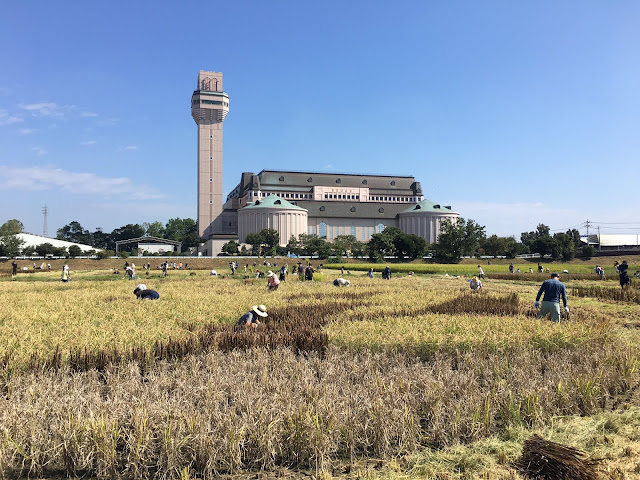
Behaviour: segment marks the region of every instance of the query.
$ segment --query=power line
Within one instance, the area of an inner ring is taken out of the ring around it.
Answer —
[[[43,231],[43,235],[44,237],[48,237],[48,228],[47,223],[48,209],[46,205],[42,208],[42,212],[44,216]]]

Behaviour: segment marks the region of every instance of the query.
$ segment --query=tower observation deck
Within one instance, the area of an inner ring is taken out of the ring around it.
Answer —
[[[223,74],[219,72],[199,71],[197,88],[193,93],[191,101],[191,108],[192,116],[198,127],[198,144],[197,189],[198,207],[197,216],[198,232],[200,236],[208,238],[213,234],[222,233],[221,218],[223,199],[223,185],[222,181],[223,165],[223,123],[229,110],[229,95],[223,91]]]

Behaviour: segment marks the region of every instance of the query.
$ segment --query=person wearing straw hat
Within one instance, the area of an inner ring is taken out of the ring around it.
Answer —
[[[267,286],[269,290],[277,290],[279,286],[280,282],[277,275],[272,271],[269,270],[267,276]]]
[[[238,326],[252,325],[250,326],[255,327],[261,323],[260,319],[268,316],[266,306],[262,305],[254,305],[250,311],[241,316],[238,322]]]
[[[139,300],[147,299],[150,300],[156,300],[160,298],[159,294],[157,291],[150,289],[149,290],[145,284],[138,284],[133,292]]]

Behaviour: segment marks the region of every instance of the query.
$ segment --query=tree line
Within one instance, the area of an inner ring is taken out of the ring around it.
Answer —
[[[116,241],[149,236],[182,242],[182,250],[186,251],[191,247],[197,247],[203,240],[198,234],[195,220],[188,218],[173,218],[165,224],[158,221],[140,224],[128,224],[115,229],[109,233],[98,230],[92,232],[82,227],[79,222],[73,221],[56,231],[56,239],[81,244],[90,245],[95,249],[101,249],[107,251],[115,251]],[[67,249],[63,247],[54,247],[51,243],[47,242],[37,246],[24,247],[24,242],[16,235],[23,232],[24,228],[23,223],[16,219],[10,219],[0,227],[0,256],[35,255],[44,256],[50,254],[56,256],[78,256],[85,252],[76,244]],[[131,251],[134,245],[125,246],[125,251]]]
[[[581,241],[579,231],[575,229],[551,234],[548,226],[540,223],[535,231],[521,233],[519,241],[512,237],[486,236],[485,227],[470,219],[460,217],[454,220],[446,220],[441,223],[440,232],[437,242],[430,244],[417,235],[407,234],[395,227],[388,227],[372,236],[369,242],[361,242],[351,235],[341,235],[329,242],[326,238],[313,234],[304,234],[290,238],[286,247],[281,247],[278,231],[267,229],[247,235],[245,243],[252,247],[242,246],[233,240],[223,246],[223,252],[232,255],[240,254],[261,255],[285,255],[289,253],[324,258],[348,256],[378,260],[391,256],[400,259],[414,259],[426,256],[432,256],[443,262],[458,262],[462,257],[487,256],[501,256],[512,258],[522,254],[538,254],[556,259],[571,260],[578,252],[587,257],[595,255],[595,250]],[[204,241],[197,233],[197,223],[192,219],[173,218],[163,225],[160,221],[140,224],[127,224],[108,233],[98,230],[91,232],[75,220],[56,231],[56,238],[70,242],[91,245],[95,248],[110,251],[115,250],[116,241],[148,236],[180,241],[184,252]],[[34,247],[22,248],[21,240],[14,235],[23,231],[23,223],[13,218],[0,226],[0,256],[33,255],[77,256],[83,253],[76,245],[67,250],[48,243]],[[129,251],[134,247],[130,244]]]
[[[455,263],[463,257],[500,256],[511,258],[524,254],[538,254],[556,259],[571,260],[579,252],[588,257],[595,255],[595,250],[581,241],[579,231],[574,229],[552,235],[548,226],[540,223],[535,232],[522,232],[519,241],[512,237],[486,236],[485,227],[470,219],[466,220],[461,217],[455,220],[446,220],[442,222],[437,242],[429,245],[424,238],[411,234],[407,234],[395,227],[388,227],[372,236],[369,242],[361,242],[351,235],[339,235],[331,242],[314,234],[301,234],[297,237],[291,237],[286,247],[279,247],[280,238],[277,231],[269,229],[247,235],[245,243],[251,246],[250,248],[239,245],[235,240],[223,245],[223,251],[230,255],[240,254],[261,255],[284,255],[290,253],[295,255],[316,256],[320,258],[351,256],[355,258],[368,258],[375,261],[388,257],[395,257],[399,259],[414,259],[426,256],[431,256],[441,261]]]

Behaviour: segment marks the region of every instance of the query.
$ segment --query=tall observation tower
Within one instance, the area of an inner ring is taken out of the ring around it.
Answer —
[[[198,127],[198,207],[197,216],[198,232],[201,237],[209,238],[213,234],[222,233],[221,217],[223,202],[223,185],[222,181],[223,165],[223,122],[229,110],[229,98],[227,93],[223,92],[223,74],[219,72],[199,71],[197,88],[193,93],[191,101],[192,116]]]

